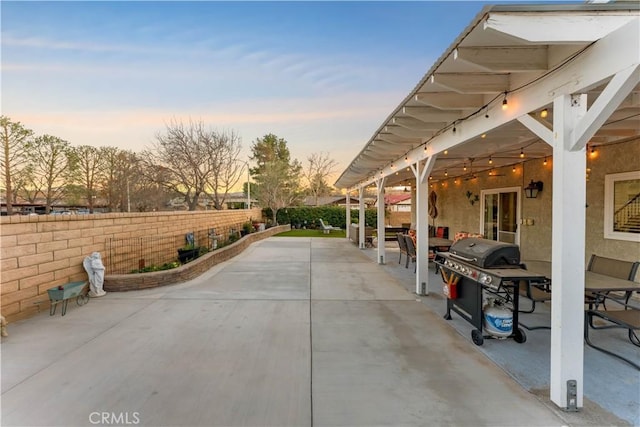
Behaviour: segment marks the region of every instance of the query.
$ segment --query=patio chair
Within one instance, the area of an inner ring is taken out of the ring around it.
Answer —
[[[624,261],[616,259],[608,258],[592,254],[586,270],[588,271],[625,280],[629,280],[633,281],[637,272],[639,263],[638,262]],[[600,296],[591,292],[585,292],[585,302],[589,304],[589,308],[593,308],[597,309],[599,304],[602,303],[606,310],[605,301]],[[627,303],[631,294],[628,292],[625,303]]]
[[[404,234],[399,232],[396,235],[400,251],[399,256],[399,260],[398,262],[400,265],[401,261],[402,255],[403,254],[407,255],[407,248],[404,236]]]
[[[320,218],[319,220],[321,228],[324,234],[328,234],[332,231],[341,231],[341,228],[332,226],[330,225],[326,225],[322,219]]]
[[[414,266],[414,272],[416,271],[417,265],[416,261],[417,257],[416,249],[415,244],[412,238],[408,235],[404,235],[405,241],[407,248],[407,258],[405,268],[408,268],[409,262],[409,260],[413,261],[416,266]]]
[[[610,355],[630,364],[640,371],[640,365],[636,363],[638,361],[628,359],[619,354],[599,346],[594,345],[591,340],[589,334],[589,329],[599,329],[620,328],[627,329],[630,342],[634,345],[640,347],[640,339],[636,333],[640,328],[640,310],[621,301],[615,300],[613,301],[623,307],[615,309],[600,310],[596,309],[589,309],[585,310],[585,314],[584,337],[586,344],[595,349]],[[594,324],[593,320],[594,316],[611,323],[600,326]]]

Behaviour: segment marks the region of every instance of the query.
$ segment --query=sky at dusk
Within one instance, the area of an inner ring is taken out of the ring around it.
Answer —
[[[40,134],[56,135],[74,145],[114,146],[137,151],[147,148],[170,120],[200,120],[216,130],[235,130],[242,137],[244,160],[249,158],[249,146],[258,138],[270,132],[287,140],[293,158],[304,161],[311,152],[327,152],[339,163],[338,174],[350,163],[389,113],[401,102],[438,58],[487,3],[481,2],[141,2],[1,2],[1,113]]]

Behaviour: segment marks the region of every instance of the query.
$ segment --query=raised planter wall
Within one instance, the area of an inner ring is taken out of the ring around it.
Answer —
[[[105,255],[105,241],[110,238],[124,238],[183,234],[194,230],[235,226],[251,219],[261,219],[261,209],[244,210],[159,212],[137,213],[116,213],[85,215],[72,215],[6,216],[0,217],[0,283],[1,313],[10,321],[21,319],[49,309],[48,289],[65,283],[88,279],[82,265],[83,258],[95,251]]]
[[[237,255],[253,243],[282,232],[290,230],[290,225],[285,225],[270,228],[264,231],[248,234],[232,244],[208,253],[188,263],[174,269],[154,272],[134,274],[110,275],[105,275],[104,290],[108,292],[120,292],[152,288],[180,283],[195,278],[208,270],[212,267]]]

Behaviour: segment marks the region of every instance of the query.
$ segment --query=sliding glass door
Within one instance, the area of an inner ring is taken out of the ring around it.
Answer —
[[[487,239],[504,242],[519,244],[519,234],[518,219],[520,216],[520,188],[517,187],[499,189],[485,190],[481,191],[481,217],[482,232]]]

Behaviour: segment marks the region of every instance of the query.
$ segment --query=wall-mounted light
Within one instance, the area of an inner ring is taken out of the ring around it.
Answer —
[[[539,181],[535,182],[532,179],[528,186],[524,188],[526,198],[536,198],[539,192],[542,191],[543,187],[543,182]]]

